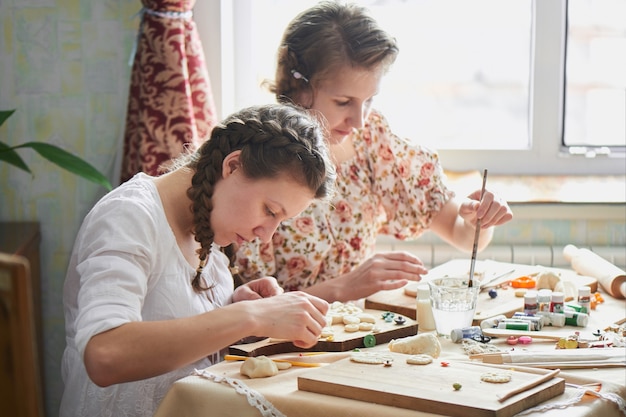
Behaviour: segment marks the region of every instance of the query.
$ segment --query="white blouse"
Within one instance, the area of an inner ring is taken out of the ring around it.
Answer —
[[[65,386],[59,417],[94,416],[152,416],[169,388],[174,381],[191,373],[194,368],[205,368],[218,360],[218,352],[189,366],[149,379],[100,388],[89,379],[82,360],[87,342],[95,335],[129,322],[165,320],[192,316],[206,312],[232,302],[233,284],[226,257],[215,244],[203,272],[203,277],[212,290],[197,294],[190,285],[196,271],[185,259],[176,242],[175,237],[167,221],[159,195],[151,177],[138,173],[134,178],[104,196],[87,215],[77,235],[64,286],[64,297],[66,340],[67,345],[63,356],[61,373]]]

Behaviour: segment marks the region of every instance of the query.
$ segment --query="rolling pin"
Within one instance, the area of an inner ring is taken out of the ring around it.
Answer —
[[[575,246],[570,244],[565,246],[563,250],[563,255],[571,264],[573,269],[581,275],[589,276],[597,279],[602,288],[609,294],[614,297],[620,299],[626,298],[626,272],[606,260],[588,249],[580,249]]]

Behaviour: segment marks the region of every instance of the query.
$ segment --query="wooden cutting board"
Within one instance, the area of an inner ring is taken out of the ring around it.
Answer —
[[[418,326],[415,320],[410,318],[405,317],[406,320],[404,324],[400,325],[393,322],[386,322],[382,317],[383,311],[377,310],[365,309],[364,312],[374,315],[377,321],[375,325],[380,331],[374,333],[370,331],[346,332],[342,324],[336,324],[332,326],[334,333],[334,339],[330,341],[322,339],[313,347],[308,349],[304,349],[294,346],[292,342],[288,341],[275,340],[268,338],[251,343],[234,345],[229,347],[229,353],[235,355],[251,356],[272,355],[281,353],[313,351],[334,352],[339,352],[348,351],[357,348],[361,348],[366,346],[364,340],[365,336],[370,334],[374,336],[376,345],[386,343],[393,339],[400,338],[417,334]]]
[[[491,261],[476,261],[476,271],[484,274],[484,279],[504,274],[510,272],[499,280],[494,281],[495,284],[525,275],[531,274],[546,270],[558,272],[564,281],[569,281],[576,287],[584,285],[590,286],[592,293],[597,291],[598,285],[597,279],[590,277],[578,275],[575,271],[564,269],[506,263]],[[415,295],[418,282],[412,282],[403,288],[387,291],[382,291],[372,295],[365,300],[366,308],[392,311],[416,319],[416,302]],[[523,297],[515,297],[515,288],[497,289],[498,296],[492,299],[486,290],[479,294],[478,306],[474,318],[474,325],[479,325],[482,320],[501,315],[511,317],[516,311],[523,311]],[[467,274],[469,270],[470,259],[454,259],[430,270],[428,274],[422,277],[421,284],[431,279],[442,277],[446,275]]]
[[[388,352],[395,358],[392,366],[372,365],[353,362],[348,358],[311,371],[298,377],[298,386],[300,390],[393,406],[425,412],[457,417],[509,417],[558,395],[564,392],[566,382],[561,378],[554,378],[526,391],[513,396],[501,403],[495,395],[509,392],[525,384],[540,378],[543,374],[529,373],[518,370],[506,370],[512,373],[511,382],[500,384],[490,383],[481,381],[481,375],[496,369],[466,362],[449,362],[449,366],[442,367],[438,359],[427,365],[406,365],[406,355]],[[453,383],[460,383],[463,387],[456,392],[453,388]]]

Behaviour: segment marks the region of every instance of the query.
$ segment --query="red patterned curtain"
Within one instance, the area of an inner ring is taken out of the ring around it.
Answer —
[[[216,122],[216,112],[203,50],[192,15],[195,0],[142,0],[141,19],[132,70],[126,120],[120,182],[126,181],[139,171],[158,176],[164,171],[160,168],[188,148],[194,150],[209,137],[211,128]]]

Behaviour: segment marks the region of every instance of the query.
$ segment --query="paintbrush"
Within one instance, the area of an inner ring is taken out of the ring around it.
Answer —
[[[473,287],[473,282],[474,274],[477,252],[480,229],[481,220],[477,218],[473,246],[471,260],[469,278],[468,283],[468,287]],[[482,201],[483,196],[485,191],[487,175],[487,169],[484,169],[483,176],[482,187],[479,201]]]

